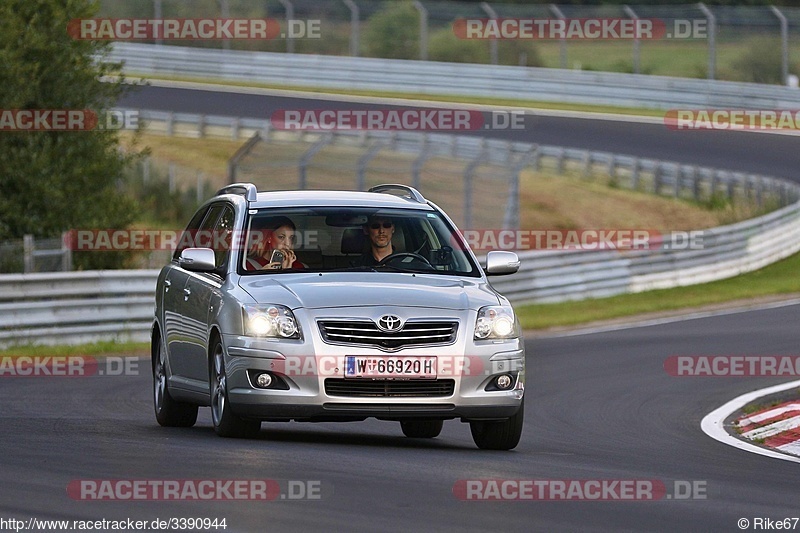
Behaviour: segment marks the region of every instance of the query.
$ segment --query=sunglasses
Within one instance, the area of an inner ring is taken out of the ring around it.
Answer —
[[[393,227],[393,223],[391,222],[385,222],[381,223],[373,223],[369,224],[369,227],[374,230],[377,229],[381,228],[381,226],[386,229]]]

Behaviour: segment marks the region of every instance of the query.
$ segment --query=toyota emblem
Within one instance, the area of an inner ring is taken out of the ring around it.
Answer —
[[[377,324],[379,329],[386,332],[395,332],[400,330],[402,326],[402,321],[398,316],[392,315],[387,314],[380,317]]]

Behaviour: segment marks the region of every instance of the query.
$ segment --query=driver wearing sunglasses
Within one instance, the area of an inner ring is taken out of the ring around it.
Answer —
[[[387,218],[381,217],[375,217],[369,219],[367,223],[363,226],[364,233],[369,237],[370,243],[370,250],[364,253],[357,262],[357,266],[372,266],[377,265],[380,261],[394,253],[394,249],[392,243],[392,239],[395,229],[393,221]]]

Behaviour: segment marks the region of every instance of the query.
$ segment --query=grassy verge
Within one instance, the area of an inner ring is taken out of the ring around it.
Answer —
[[[0,350],[0,357],[37,356],[67,357],[72,356],[99,356],[112,355],[149,356],[149,343],[106,341],[96,343],[70,346],[21,345]]]
[[[524,329],[533,330],[559,326],[570,326],[596,321],[632,316],[644,313],[670,311],[774,295],[800,293],[800,278],[796,275],[800,267],[800,254],[796,254],[762,269],[731,278],[699,285],[615,296],[607,298],[549,304],[538,304],[515,307]]]

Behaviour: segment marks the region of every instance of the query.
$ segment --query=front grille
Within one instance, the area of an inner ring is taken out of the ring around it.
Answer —
[[[425,381],[421,380],[352,380],[329,378],[325,380],[325,392],[330,396],[359,397],[444,397],[451,396],[454,391],[454,380],[450,379]]]
[[[323,340],[328,343],[367,346],[376,346],[388,350],[395,350],[403,347],[425,345],[451,344],[455,341],[459,322],[407,321],[401,330],[394,332],[381,331],[373,321],[337,321],[327,320],[318,322]]]

